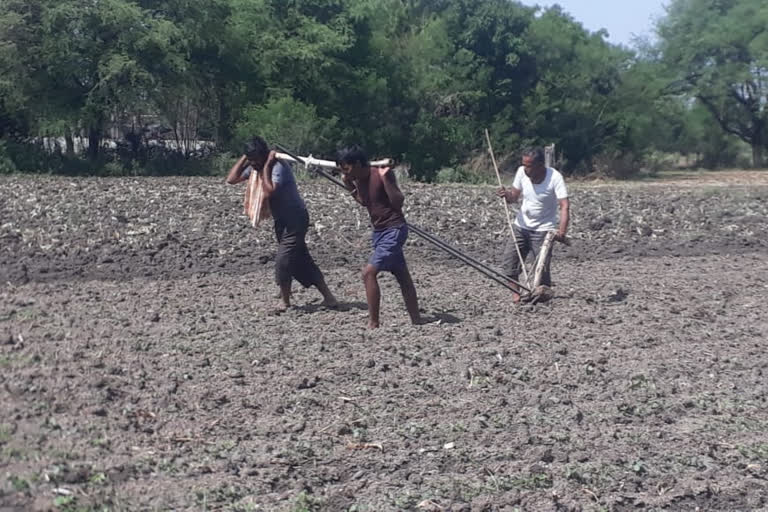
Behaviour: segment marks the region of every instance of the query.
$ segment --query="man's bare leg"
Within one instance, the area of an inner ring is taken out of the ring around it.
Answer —
[[[375,266],[368,264],[363,270],[363,279],[365,287],[369,314],[369,322],[368,327],[372,329],[379,327],[379,319],[381,295],[379,285],[377,279],[378,270]]]
[[[317,289],[322,295],[324,300],[321,304],[326,307],[333,308],[338,307],[339,304],[337,300],[326,284],[325,280],[322,277],[316,285]]]
[[[519,286],[515,283],[513,282],[508,283],[513,290],[512,299],[513,303],[518,304],[520,303],[521,299],[520,290]],[[513,279],[517,280],[517,276]]]
[[[281,299],[278,305],[278,310],[283,311],[288,310],[291,306],[290,300],[291,294],[291,282],[280,284],[280,293]]]
[[[418,325],[422,323],[422,320],[419,309],[417,294],[415,287],[408,269],[407,265],[401,269],[393,272],[400,286],[407,310],[413,324]]]

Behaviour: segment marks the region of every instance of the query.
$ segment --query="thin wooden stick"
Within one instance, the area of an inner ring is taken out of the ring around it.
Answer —
[[[541,285],[542,278],[545,270],[549,264],[551,259],[553,243],[556,233],[555,231],[550,231],[546,234],[538,255],[535,261],[535,266],[533,280],[533,282],[530,287],[535,291],[537,287]]]
[[[528,276],[524,259],[522,257],[515,233],[511,215],[506,198],[501,198],[504,206],[508,223],[517,254],[519,259],[523,274],[523,281],[530,287]],[[485,128],[485,134],[488,145],[489,152],[491,156],[493,164],[497,177],[500,188],[504,188],[493,150],[488,130]]]

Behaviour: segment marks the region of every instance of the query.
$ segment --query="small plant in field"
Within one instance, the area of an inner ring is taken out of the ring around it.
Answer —
[[[631,380],[630,389],[634,390],[645,387],[648,383],[648,378],[644,375],[641,374],[639,375],[632,376]]]
[[[75,512],[76,498],[77,497],[69,495],[71,496],[60,496],[56,497],[53,501],[53,505],[58,509],[67,512]]]
[[[89,479],[89,483],[93,485],[101,485],[105,483],[108,479],[106,474],[102,472],[100,472],[92,475]]]
[[[533,474],[526,477],[514,480],[515,487],[520,487],[528,489],[546,489],[551,488],[553,484],[552,477],[547,474]]]
[[[25,458],[25,454],[21,449],[13,447],[7,446],[0,451],[0,459],[10,460],[15,459],[20,459],[20,460]]]
[[[111,442],[108,438],[104,437],[105,438],[99,438],[91,440],[91,445],[98,448],[107,449],[109,448]]]
[[[422,425],[414,423],[406,424],[405,428],[407,435],[414,438],[418,438],[425,434],[427,429]]]
[[[219,445],[220,449],[224,451],[229,451],[233,449],[236,445],[237,443],[233,440],[224,440],[219,443]]]
[[[354,427],[352,430],[352,434],[354,438],[363,442],[368,441],[368,431],[366,427],[361,426],[359,427]]]
[[[409,510],[414,509],[419,502],[419,498],[409,492],[407,492],[398,496],[393,500],[393,503],[398,510]]]
[[[322,500],[302,491],[297,497],[291,512],[313,512],[321,510],[323,504]]]
[[[53,504],[56,509],[62,512],[109,512],[109,507],[101,505],[83,504],[78,504],[76,496],[60,496],[54,499]]]
[[[0,424],[0,444],[6,443],[11,440],[12,428],[10,425],[4,424]]]
[[[493,479],[493,484],[497,491],[506,491],[516,489],[525,489],[529,490],[546,489],[553,487],[553,481],[551,475],[544,473],[532,473],[532,474],[515,477],[507,476]]]
[[[17,312],[16,315],[16,319],[20,321],[34,320],[38,316],[37,312],[33,309],[24,309]]]
[[[637,460],[632,464],[631,468],[633,472],[639,475],[642,475],[647,473],[647,469],[645,464],[642,460]]]
[[[581,472],[578,468],[570,467],[566,470],[565,476],[568,480],[572,480],[581,484],[587,483],[587,479],[585,476],[582,471]]]
[[[742,446],[738,448],[738,449],[742,456],[752,460],[761,460],[768,461],[768,443],[759,443],[752,446]]]
[[[25,479],[18,476],[12,475],[7,478],[11,484],[13,488],[16,492],[24,492],[29,490],[30,486],[29,482]]]

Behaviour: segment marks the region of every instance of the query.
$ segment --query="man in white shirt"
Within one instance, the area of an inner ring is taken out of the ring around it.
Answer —
[[[501,188],[497,194],[509,203],[515,203],[522,195],[522,203],[514,224],[515,235],[520,254],[524,260],[530,252],[536,258],[546,235],[550,231],[557,231],[555,240],[565,242],[569,219],[569,201],[566,186],[562,176],[556,169],[545,166],[544,151],[540,147],[524,150],[522,157],[522,166],[518,168],[511,188]],[[511,237],[505,249],[502,261],[503,273],[516,281],[520,273],[522,264]],[[542,277],[541,284],[551,286],[550,268],[546,268]],[[516,292],[512,299],[518,303],[521,297]]]

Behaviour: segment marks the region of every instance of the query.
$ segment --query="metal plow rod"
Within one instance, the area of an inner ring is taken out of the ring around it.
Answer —
[[[514,280],[455,248],[442,240],[414,225],[409,223],[408,225],[409,229],[422,238],[447,253],[455,257],[467,265],[473,268],[498,283],[512,291],[516,292],[520,291],[531,292],[528,287]],[[510,283],[517,285],[521,290],[516,290]]]

